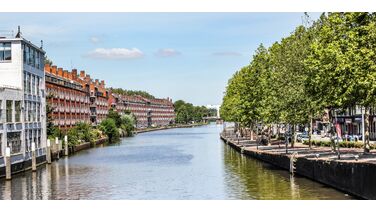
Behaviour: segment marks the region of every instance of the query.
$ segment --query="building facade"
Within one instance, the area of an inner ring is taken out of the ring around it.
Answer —
[[[128,95],[123,95],[112,93],[111,92],[109,100],[109,105],[122,115],[128,111],[136,117],[136,128],[145,128],[149,127],[166,126],[175,123],[175,116],[174,107],[171,99],[167,98],[168,99],[151,99],[147,98],[137,95],[132,96]]]
[[[87,83],[78,77],[76,68],[70,72],[61,68],[57,68],[57,66],[51,66],[46,63],[45,68],[47,100],[52,111],[50,115],[52,119],[54,126],[58,126],[63,132],[74,126],[79,122],[91,123],[90,122],[89,87]]]
[[[104,119],[105,119],[108,113],[108,93],[105,87],[104,81],[99,82],[99,79],[94,80],[90,78],[90,75],[85,74],[85,71],[80,71],[79,75],[76,69],[69,71],[46,64],[45,66],[46,80],[47,100],[53,112],[52,112],[51,117],[55,126],[64,131],[66,131],[80,122],[90,123],[90,124],[95,125],[99,124]]]
[[[347,134],[348,135],[354,135],[361,136],[362,134],[363,125],[362,116],[362,109],[360,106],[356,105],[357,106],[350,107],[345,110],[342,112],[337,114],[337,121],[340,125],[341,129],[343,135]],[[369,121],[369,133],[370,140],[376,141],[376,108],[371,106],[370,110]],[[364,110],[363,108],[363,112],[364,114]],[[334,119],[333,122],[335,121]]]
[[[15,38],[0,37],[0,134],[0,168],[4,166],[4,156],[6,148],[10,147],[11,160],[12,164],[20,164],[25,162],[31,160],[31,148],[33,141],[35,144],[37,161],[45,159],[46,137],[46,115],[45,88],[44,65],[44,57],[45,53],[42,48],[35,45],[21,37],[20,31]],[[19,166],[26,168],[22,165]]]

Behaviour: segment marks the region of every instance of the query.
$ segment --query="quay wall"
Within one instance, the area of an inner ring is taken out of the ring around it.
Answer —
[[[295,164],[295,174],[306,177],[310,179],[332,187],[360,198],[367,199],[376,199],[376,182],[375,178],[376,174],[376,164],[372,163],[360,162],[337,161],[303,157],[297,157]],[[261,150],[254,150],[244,149],[243,154],[254,158],[269,163],[286,170],[290,170],[290,156],[283,154],[269,152]],[[239,152],[241,152],[241,147],[221,135],[221,139],[230,146]]]

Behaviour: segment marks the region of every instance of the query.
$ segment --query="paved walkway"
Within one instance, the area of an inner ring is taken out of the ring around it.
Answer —
[[[363,149],[357,148],[340,148],[340,159],[338,159],[338,154],[329,147],[316,147],[314,146],[310,149],[308,145],[305,145],[301,143],[295,143],[295,147],[291,148],[288,144],[288,154],[298,153],[295,157],[315,158],[319,160],[339,160],[343,162],[376,163],[376,150],[371,150],[371,152],[367,154],[363,154]],[[254,151],[266,151],[270,153],[281,154],[286,154],[286,149],[284,141],[272,140],[272,144],[268,146],[257,146],[255,141],[253,141],[248,138],[240,138],[238,139],[234,136],[227,137],[230,141],[238,146],[243,147],[247,150]]]

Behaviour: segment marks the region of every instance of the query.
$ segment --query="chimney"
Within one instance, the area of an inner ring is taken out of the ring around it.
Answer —
[[[44,71],[45,69],[45,72],[51,73],[51,68],[49,64],[45,64]]]
[[[52,74],[57,75],[57,66],[53,65],[55,66],[52,66]]]
[[[58,68],[58,76],[63,77],[63,69],[62,68]]]
[[[66,70],[63,71],[63,76],[64,78],[68,78],[68,71]]]
[[[101,85],[104,89],[105,85],[105,84],[104,80],[101,80]]]
[[[80,72],[80,78],[85,78],[85,72],[86,71],[82,70]]]
[[[98,86],[99,84],[99,80],[97,79],[95,79],[95,85]]]
[[[67,77],[68,79],[73,80],[72,75],[72,73],[68,71],[67,72]]]
[[[72,79],[75,80],[77,79],[77,69],[72,69]]]
[[[90,82],[91,80],[90,75],[86,74],[85,79],[85,81]]]

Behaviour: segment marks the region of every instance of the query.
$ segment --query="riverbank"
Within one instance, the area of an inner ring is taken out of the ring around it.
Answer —
[[[289,147],[287,154],[284,144],[278,141],[269,146],[257,146],[255,141],[244,138],[237,139],[233,136],[226,135],[222,133],[220,137],[224,142],[236,150],[241,153],[274,165],[283,169],[290,171],[290,173],[300,175],[332,187],[358,197],[366,199],[376,199],[376,182],[374,178],[376,175],[376,152],[372,151],[370,154],[364,155],[361,149],[357,149],[341,148],[341,157],[339,160],[336,152],[332,152],[330,148],[326,147],[314,147],[310,150],[306,145],[298,144],[293,148]]]
[[[139,129],[134,131],[135,134],[148,132],[155,131],[171,129],[178,128],[186,128],[202,126],[209,124],[207,123],[198,123],[196,124],[187,124],[175,125],[160,127],[155,128],[151,128]]]

